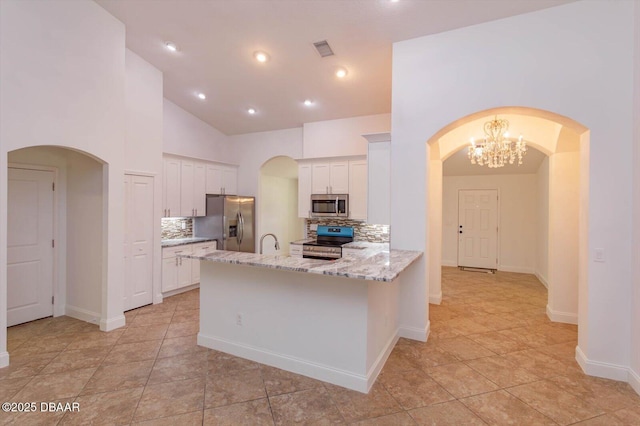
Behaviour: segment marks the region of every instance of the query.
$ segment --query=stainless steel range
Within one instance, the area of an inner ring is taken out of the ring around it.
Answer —
[[[303,243],[303,258],[309,258],[331,260],[342,258],[342,245],[352,242],[354,233],[353,227],[329,226],[318,226],[317,231],[317,238],[315,242]]]

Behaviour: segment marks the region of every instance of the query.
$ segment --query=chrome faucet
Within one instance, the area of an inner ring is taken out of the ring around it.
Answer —
[[[277,238],[275,234],[271,233],[267,233],[263,235],[262,235],[260,239],[260,254],[263,254],[263,241],[265,237],[269,236],[269,235],[273,237],[275,241],[275,249],[278,250],[280,249],[280,246]]]

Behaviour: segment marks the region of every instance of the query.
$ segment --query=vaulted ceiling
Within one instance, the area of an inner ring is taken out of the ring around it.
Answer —
[[[391,112],[391,94],[392,43],[564,4],[572,0],[378,0],[96,0],[96,2],[125,24],[127,47],[163,72],[165,97],[226,134],[237,134],[297,127],[309,122]],[[336,55],[322,58],[315,49],[312,43],[327,40]],[[263,64],[254,59],[255,51],[266,51],[271,58]],[[348,69],[348,75],[341,79],[334,75],[338,66]],[[176,53],[166,49],[167,41],[177,45]],[[198,92],[207,95],[205,100],[197,99]],[[309,106],[303,105],[306,98],[314,102]],[[257,112],[252,115],[247,112],[250,107]]]

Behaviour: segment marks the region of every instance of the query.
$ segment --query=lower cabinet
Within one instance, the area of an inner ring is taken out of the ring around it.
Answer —
[[[210,251],[216,250],[216,241],[194,244],[188,244],[172,247],[167,247],[162,249],[162,292],[166,293],[196,284],[200,282],[200,261],[186,258],[178,257],[179,254],[205,254]]]

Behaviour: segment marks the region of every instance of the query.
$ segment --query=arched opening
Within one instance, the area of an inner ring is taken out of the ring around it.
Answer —
[[[104,298],[106,284],[105,274],[107,257],[105,228],[108,196],[105,183],[107,163],[93,156],[77,150],[54,146],[37,146],[19,149],[8,153],[9,178],[8,183],[8,218],[7,307],[8,326],[49,316],[54,317],[67,316],[97,325],[106,317]],[[30,226],[30,222],[47,225],[37,232]],[[47,304],[27,313],[28,307]]]
[[[514,222],[511,230],[503,229],[502,256],[499,249],[497,270],[535,273],[548,287],[547,316],[553,321],[577,324],[584,314],[579,308],[579,298],[586,295],[587,220],[589,132],[585,127],[568,118],[550,112],[529,108],[507,107],[482,111],[457,120],[444,128],[428,141],[429,174],[428,179],[428,200],[429,228],[427,245],[429,249],[429,301],[438,305],[442,299],[441,280],[441,266],[444,260],[449,260],[452,230],[457,233],[457,218],[452,219],[450,210],[443,217],[443,200],[452,195],[443,193],[457,186],[452,184],[445,185],[443,165],[445,161],[455,161],[457,152],[467,147],[470,136],[477,136],[484,122],[497,115],[510,121],[512,130],[523,134],[528,144],[547,156],[537,172],[538,185],[546,187],[530,205],[539,210],[530,217],[541,219],[535,224],[517,224],[517,218],[511,218]],[[536,227],[535,238],[536,250],[528,255],[534,257],[520,271],[512,265],[507,260],[521,242],[512,234],[518,231],[518,226],[528,226]],[[488,185],[479,177],[474,183],[475,187]],[[443,256],[443,243],[449,252]],[[497,186],[494,181],[490,186]]]
[[[298,217],[298,166],[296,161],[287,156],[278,156],[270,159],[261,165],[259,181],[259,199],[257,228],[259,237],[270,232],[277,236],[282,254],[289,255],[289,242],[304,238],[304,220]],[[272,239],[264,240],[263,253],[268,254],[277,253]]]

